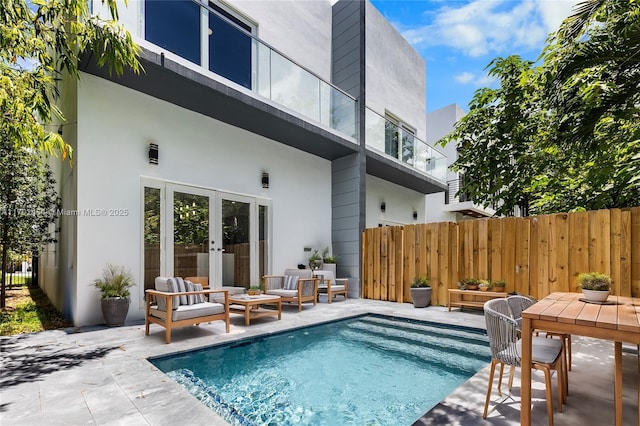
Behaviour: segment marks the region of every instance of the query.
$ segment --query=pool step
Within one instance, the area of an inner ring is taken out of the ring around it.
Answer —
[[[413,322],[399,322],[382,318],[370,317],[348,325],[357,328],[365,332],[374,333],[390,339],[405,339],[413,341],[417,344],[423,344],[438,347],[445,347],[449,349],[455,349],[465,353],[470,352],[477,353],[483,355],[490,356],[490,352],[488,340],[486,334],[457,328],[449,328],[427,323]]]
[[[488,338],[484,330],[455,327],[449,325],[411,320],[405,320],[372,316],[362,317],[362,322],[369,324],[376,324],[391,328],[397,329],[402,331],[411,330],[427,333],[433,335],[443,336],[445,338],[455,338],[470,344],[474,344],[484,346],[488,346]]]
[[[439,331],[435,333],[431,326],[417,323],[412,323],[407,329],[406,324],[402,324],[403,328],[390,327],[383,323],[363,321],[357,321],[347,325],[340,333],[342,337],[366,344],[370,347],[387,352],[393,352],[398,355],[407,357],[411,359],[424,361],[442,368],[462,370],[472,374],[490,361],[490,349],[485,336],[458,330],[452,335]]]
[[[420,362],[425,364],[425,368],[431,368],[439,370],[446,370],[456,374],[463,373],[468,375],[472,375],[488,364],[485,356],[466,356],[458,352],[452,352],[436,350],[428,346],[419,346],[412,342],[394,340],[390,340],[385,338],[374,338],[374,336],[364,334],[360,331],[354,330],[345,330],[340,333],[342,337],[358,342],[376,350],[406,359],[413,362]]]

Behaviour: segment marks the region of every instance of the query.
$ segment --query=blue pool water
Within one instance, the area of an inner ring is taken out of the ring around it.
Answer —
[[[374,315],[368,315],[283,333],[151,360],[153,364],[233,425],[410,425],[490,361],[490,349],[483,331]]]

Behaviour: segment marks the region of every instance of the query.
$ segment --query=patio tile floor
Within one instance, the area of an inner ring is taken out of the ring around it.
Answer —
[[[225,335],[223,323],[215,323],[174,330],[171,345],[164,344],[164,329],[152,324],[150,336],[144,337],[144,324],[139,322],[116,328],[92,327],[51,331],[1,338],[0,421],[3,425],[81,425],[122,425],[226,425],[224,421],[146,361],[148,357],[183,351],[232,340],[304,326],[364,313],[375,313],[475,327],[484,329],[484,319],[480,310],[448,311],[443,307],[415,308],[411,305],[355,299],[328,304],[306,305],[301,313],[295,306],[283,306],[282,321],[271,318],[258,319],[247,327],[242,316],[232,315],[231,333]],[[613,425],[613,343],[577,337],[573,342],[573,370],[569,373],[570,395],[563,413],[554,412],[555,425],[598,424]],[[517,373],[512,398],[508,397],[501,404],[497,391],[493,393],[489,416],[485,421],[481,418],[488,379],[488,365],[415,423],[419,425],[519,425],[519,381]],[[638,425],[638,358],[635,347],[625,346],[623,354],[624,372],[624,425]],[[532,417],[535,425],[547,425],[542,376],[535,373]]]

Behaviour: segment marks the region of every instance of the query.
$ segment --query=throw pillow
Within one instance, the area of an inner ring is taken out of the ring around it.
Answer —
[[[293,275],[285,275],[284,278],[284,284],[283,289],[288,290],[297,290],[298,278],[300,277]]]
[[[185,285],[186,291],[189,292],[195,291],[194,284],[190,281],[186,280],[184,281]],[[187,296],[187,303],[188,305],[192,305],[197,302],[195,302],[195,295],[191,294]]]
[[[187,292],[186,287],[183,278],[180,277],[176,277],[175,279],[178,285],[179,291],[180,292]],[[188,305],[189,304],[187,295],[180,295],[180,304],[184,305]]]
[[[175,278],[170,278],[167,280],[168,288],[168,292],[175,293],[179,292],[179,287],[177,282]],[[174,296],[172,302],[172,310],[177,310],[180,304],[180,297],[178,296]],[[163,309],[166,310],[166,307]]]
[[[195,303],[204,303],[205,301],[205,295],[203,294],[196,294],[195,297]],[[193,284],[194,288],[194,291],[201,291],[203,290],[203,286],[200,284],[195,283]]]

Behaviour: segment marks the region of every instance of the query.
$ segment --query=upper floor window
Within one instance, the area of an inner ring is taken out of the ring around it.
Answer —
[[[252,47],[251,38],[242,29],[249,33],[253,32],[252,27],[230,13],[210,2],[209,6],[221,15],[209,12],[209,69],[214,72],[247,88],[251,89],[251,73],[252,67],[251,63]]]
[[[386,112],[385,117],[385,153],[406,163],[413,164],[415,146],[414,142],[416,130],[404,123],[396,117]]]
[[[206,67],[213,72],[250,89],[252,85],[252,39],[247,33],[253,33],[253,27],[234,14],[213,2],[208,3],[211,10],[201,9],[208,15],[206,33],[203,34],[200,6],[190,0],[169,0],[165,1],[145,0],[145,39],[175,54],[192,62]]]
[[[179,56],[197,64],[201,64],[201,40],[200,7],[190,0],[186,1],[173,0],[163,1],[146,0],[145,5],[145,39]]]

